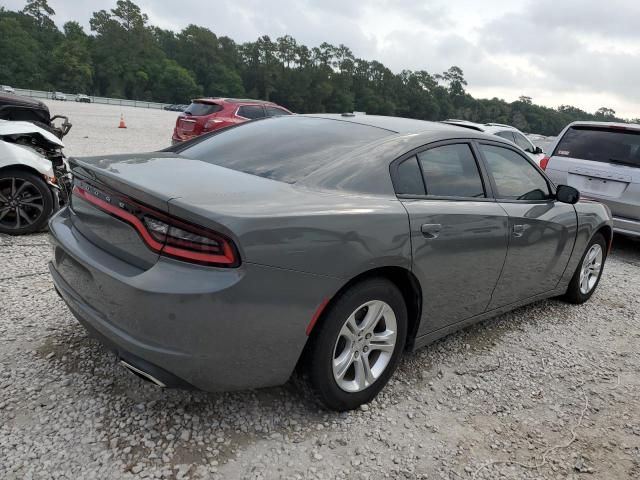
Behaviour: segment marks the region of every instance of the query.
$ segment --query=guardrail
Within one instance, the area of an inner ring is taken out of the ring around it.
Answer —
[[[118,99],[105,97],[89,96],[92,103],[136,107],[140,108],[161,109],[168,104],[163,103],[134,100]],[[54,92],[41,91],[37,90],[14,88],[16,94],[30,97],[44,99],[52,99]],[[75,101],[77,95],[64,93],[68,101]]]

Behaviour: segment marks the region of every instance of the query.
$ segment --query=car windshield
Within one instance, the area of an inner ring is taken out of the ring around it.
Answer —
[[[193,102],[185,109],[184,113],[194,116],[204,116],[221,111],[223,108],[222,106],[214,103]]]
[[[297,116],[278,116],[246,123],[236,127],[222,130],[215,134],[193,144],[187,144],[185,148],[176,150],[183,156],[206,161],[217,165],[247,173],[290,183],[295,183],[332,161],[360,147],[392,134],[393,132],[379,128],[348,122]]]
[[[566,133],[556,148],[554,155],[608,163],[615,163],[633,166],[640,166],[640,131],[631,129],[604,127],[572,127]]]

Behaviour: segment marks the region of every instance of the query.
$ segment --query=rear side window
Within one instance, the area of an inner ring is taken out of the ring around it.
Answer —
[[[550,199],[550,191],[547,182],[538,170],[521,155],[507,148],[490,145],[480,145],[481,150],[487,162],[487,167],[494,180],[497,189],[496,196],[501,199],[512,200],[535,201]]]
[[[581,127],[572,127],[565,134],[556,148],[554,155],[561,157],[568,157],[608,163],[617,163],[634,166],[640,166],[640,131],[605,128]]]
[[[266,107],[266,111],[268,116],[275,116],[290,115],[290,113],[282,109],[274,107]]]
[[[211,103],[196,102],[192,102],[184,111],[186,114],[194,116],[204,116],[221,111],[224,108],[220,105]]]
[[[439,196],[480,198],[485,196],[482,180],[473,154],[468,144],[454,144],[434,148],[417,154],[426,187],[427,195]]]
[[[420,168],[418,164],[417,157],[414,156],[400,163],[397,169],[394,181],[394,186],[396,194],[415,195],[425,195],[425,189]]]
[[[264,108],[259,105],[247,105],[241,106],[238,110],[238,115],[245,118],[250,119],[264,118],[265,116]]]

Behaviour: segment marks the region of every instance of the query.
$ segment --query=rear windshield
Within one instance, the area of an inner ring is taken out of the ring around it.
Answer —
[[[192,102],[184,111],[187,115],[198,116],[204,116],[221,111],[223,108],[221,105],[209,103],[196,102]]]
[[[392,134],[391,131],[353,123],[326,119],[297,116],[280,116],[245,123],[233,128],[225,129],[220,132],[177,150],[183,156],[206,161],[223,167],[289,183],[295,183],[330,162],[360,147]]]
[[[562,157],[569,157],[608,163],[616,163],[634,166],[640,166],[640,131],[605,128],[583,127],[572,127],[565,134],[556,148],[554,155]]]

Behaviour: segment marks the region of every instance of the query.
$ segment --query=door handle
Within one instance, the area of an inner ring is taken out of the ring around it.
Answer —
[[[513,233],[513,236],[518,238],[523,236],[525,229],[525,225],[517,224],[519,225],[514,225],[512,229]]]
[[[421,232],[425,238],[430,239],[437,239],[442,229],[442,224],[423,224],[421,227]]]

